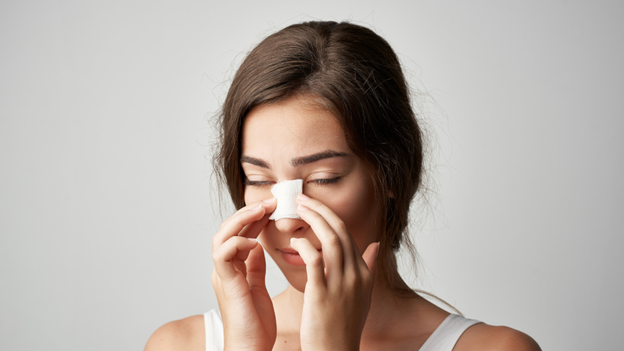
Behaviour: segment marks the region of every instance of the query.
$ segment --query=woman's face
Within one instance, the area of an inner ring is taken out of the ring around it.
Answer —
[[[374,189],[371,177],[363,161],[352,152],[347,143],[342,129],[336,118],[329,112],[320,108],[309,98],[299,95],[279,103],[257,106],[249,112],[243,125],[241,165],[245,176],[245,200],[246,204],[274,197],[270,191],[272,185],[283,180],[303,179],[303,193],[322,202],[342,219],[361,252],[371,243],[379,240],[377,219],[379,208],[374,200]],[[259,241],[280,268],[292,286],[302,292],[306,281],[305,268],[301,261],[291,255],[290,237],[307,238],[317,249],[321,249],[320,242],[308,224],[298,219],[283,219],[276,221],[270,221],[259,236]]]

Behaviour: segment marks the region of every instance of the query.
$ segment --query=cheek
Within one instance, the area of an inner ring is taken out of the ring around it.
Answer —
[[[349,186],[344,188],[339,191],[328,191],[322,196],[316,197],[321,201],[340,217],[345,223],[351,234],[361,250],[371,242],[375,241],[378,237],[377,218],[378,210],[374,200],[374,192],[371,185],[363,179],[359,181],[350,183]]]
[[[270,186],[258,187],[247,186],[245,188],[244,195],[245,205],[248,205],[252,203],[257,202],[273,197],[273,196],[270,190]]]

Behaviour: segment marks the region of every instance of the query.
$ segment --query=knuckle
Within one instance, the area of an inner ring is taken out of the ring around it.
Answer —
[[[327,240],[327,244],[331,247],[341,247],[341,243],[340,239],[337,235],[333,234],[335,235],[330,235]]]
[[[347,233],[348,231],[345,223],[341,220],[338,220],[334,225],[335,230],[341,233]]]
[[[310,259],[309,266],[318,267],[322,266],[323,264],[322,256],[318,255],[315,255],[314,257]]]
[[[216,265],[217,264],[220,262],[226,261],[225,260],[225,253],[222,251],[224,250],[215,250],[212,255],[213,261]]]
[[[319,201],[315,199],[309,199],[311,200],[307,200],[304,204],[306,207],[312,210],[317,213],[322,209],[324,205]]]
[[[311,204],[311,208],[315,210],[323,208],[324,206],[320,201],[316,200]]]
[[[221,229],[225,228],[232,219],[233,218],[236,216],[236,213],[234,214],[225,220],[221,223],[220,228]]]
[[[360,278],[358,274],[348,274],[344,279],[347,286],[351,287],[355,287],[359,285],[360,281]]]

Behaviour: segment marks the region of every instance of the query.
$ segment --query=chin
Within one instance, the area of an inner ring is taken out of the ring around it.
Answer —
[[[280,267],[280,269],[291,286],[298,291],[302,293],[304,292],[307,280],[307,276],[305,268],[299,270],[298,268],[296,271],[290,270],[292,271],[286,271]]]

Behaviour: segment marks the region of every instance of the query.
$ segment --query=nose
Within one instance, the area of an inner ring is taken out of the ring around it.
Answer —
[[[281,232],[291,235],[303,234],[303,232],[310,226],[306,222],[300,219],[283,218],[275,221],[275,225],[277,229]]]

